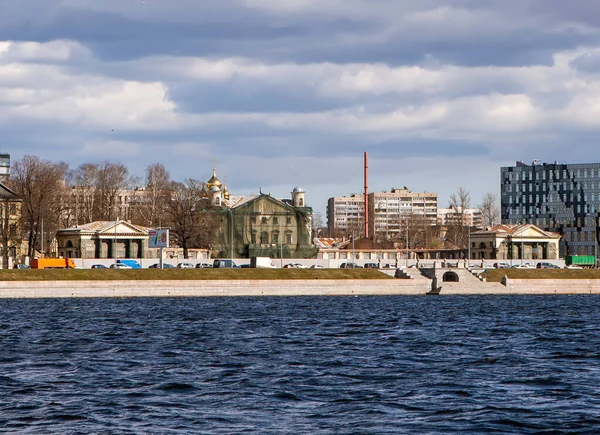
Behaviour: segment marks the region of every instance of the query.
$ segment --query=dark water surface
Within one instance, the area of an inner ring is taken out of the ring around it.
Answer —
[[[122,299],[0,300],[0,432],[9,433],[47,434],[52,433],[278,433],[301,434],[326,433],[354,434],[441,433],[600,433],[600,297],[594,296],[356,297]]]

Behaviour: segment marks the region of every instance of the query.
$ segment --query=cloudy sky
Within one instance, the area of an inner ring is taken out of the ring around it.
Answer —
[[[209,179],[213,163],[233,194],[269,193],[286,198],[295,185],[307,190],[307,203],[324,213],[327,198],[362,191],[362,152],[369,151],[371,191],[407,186],[413,191],[438,191],[441,206],[446,206],[448,196],[462,186],[470,191],[475,205],[487,191],[499,193],[499,168],[520,161],[600,162],[597,140],[600,129],[600,6],[589,0],[53,0],[0,0],[0,148],[16,160],[29,153],[55,161],[66,161],[73,169],[83,162],[120,161],[139,177],[150,163],[163,162],[174,179]]]

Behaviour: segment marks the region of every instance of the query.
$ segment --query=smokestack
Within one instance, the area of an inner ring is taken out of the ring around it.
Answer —
[[[365,238],[369,238],[369,209],[368,186],[368,153],[364,151],[364,199],[365,209],[364,226],[364,230]]]

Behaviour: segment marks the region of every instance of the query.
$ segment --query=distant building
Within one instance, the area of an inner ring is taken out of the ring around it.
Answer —
[[[353,232],[357,235],[362,234],[364,226],[365,206],[364,196],[360,194],[353,194],[349,196],[335,197],[328,199],[327,214],[327,223],[329,232],[331,236],[335,236],[339,234],[352,234]]]
[[[471,226],[469,227],[481,228],[483,225],[483,217],[480,209],[473,208],[465,209],[463,213],[456,209],[452,208],[440,208],[437,212],[437,224],[441,226],[456,225]]]
[[[0,183],[7,183],[10,177],[10,155],[8,154],[0,154]]]
[[[267,256],[273,258],[316,258],[317,249],[312,242],[312,208],[306,205],[304,190],[299,187],[294,188],[289,199],[278,199],[262,192],[257,196],[232,196],[213,171],[213,176],[206,184],[207,204],[210,208],[210,212],[219,216],[218,240],[214,250],[217,257],[230,257],[245,258],[257,256]]]
[[[559,234],[546,231],[532,224],[512,225],[500,224],[488,229],[470,233],[471,251],[471,259],[492,259],[505,260],[524,259],[528,260],[559,259],[559,242],[561,238]]]
[[[68,258],[95,258],[99,259],[118,258],[145,258],[148,245],[148,229],[123,220],[114,221],[97,221],[60,230],[56,233],[58,256]]]
[[[22,201],[15,192],[0,182],[0,255],[2,259],[0,262],[1,267],[6,268],[12,267],[12,264],[25,254],[27,250],[27,244],[22,240],[18,226],[21,216],[21,205]]]
[[[518,161],[515,166],[501,168],[501,219],[504,224],[517,224],[532,223],[547,231],[555,232],[562,235],[561,246],[561,255],[594,255],[597,249],[599,239],[600,183],[600,163],[576,164],[563,164],[555,162],[550,164],[534,161],[530,165]]]
[[[389,192],[374,192],[369,194],[369,233],[373,236],[384,234],[386,239],[398,238],[402,230],[402,222],[410,215],[421,216],[430,221],[433,226],[437,222],[438,194],[430,192],[412,192],[405,186],[403,189],[392,188]],[[364,226],[365,204],[363,195],[357,194],[347,197],[337,197],[329,198],[327,207],[328,227],[331,236],[335,236],[340,234],[349,235],[354,232],[355,236],[362,236],[364,232]]]

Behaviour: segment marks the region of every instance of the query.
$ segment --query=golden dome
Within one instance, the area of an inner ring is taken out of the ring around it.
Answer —
[[[213,174],[206,184],[209,189],[215,186],[221,189],[222,185],[221,181],[216,177],[216,172],[214,168],[213,169]]]
[[[223,195],[224,199],[225,199],[229,200],[230,198],[230,194],[226,187],[226,185],[223,189]]]

